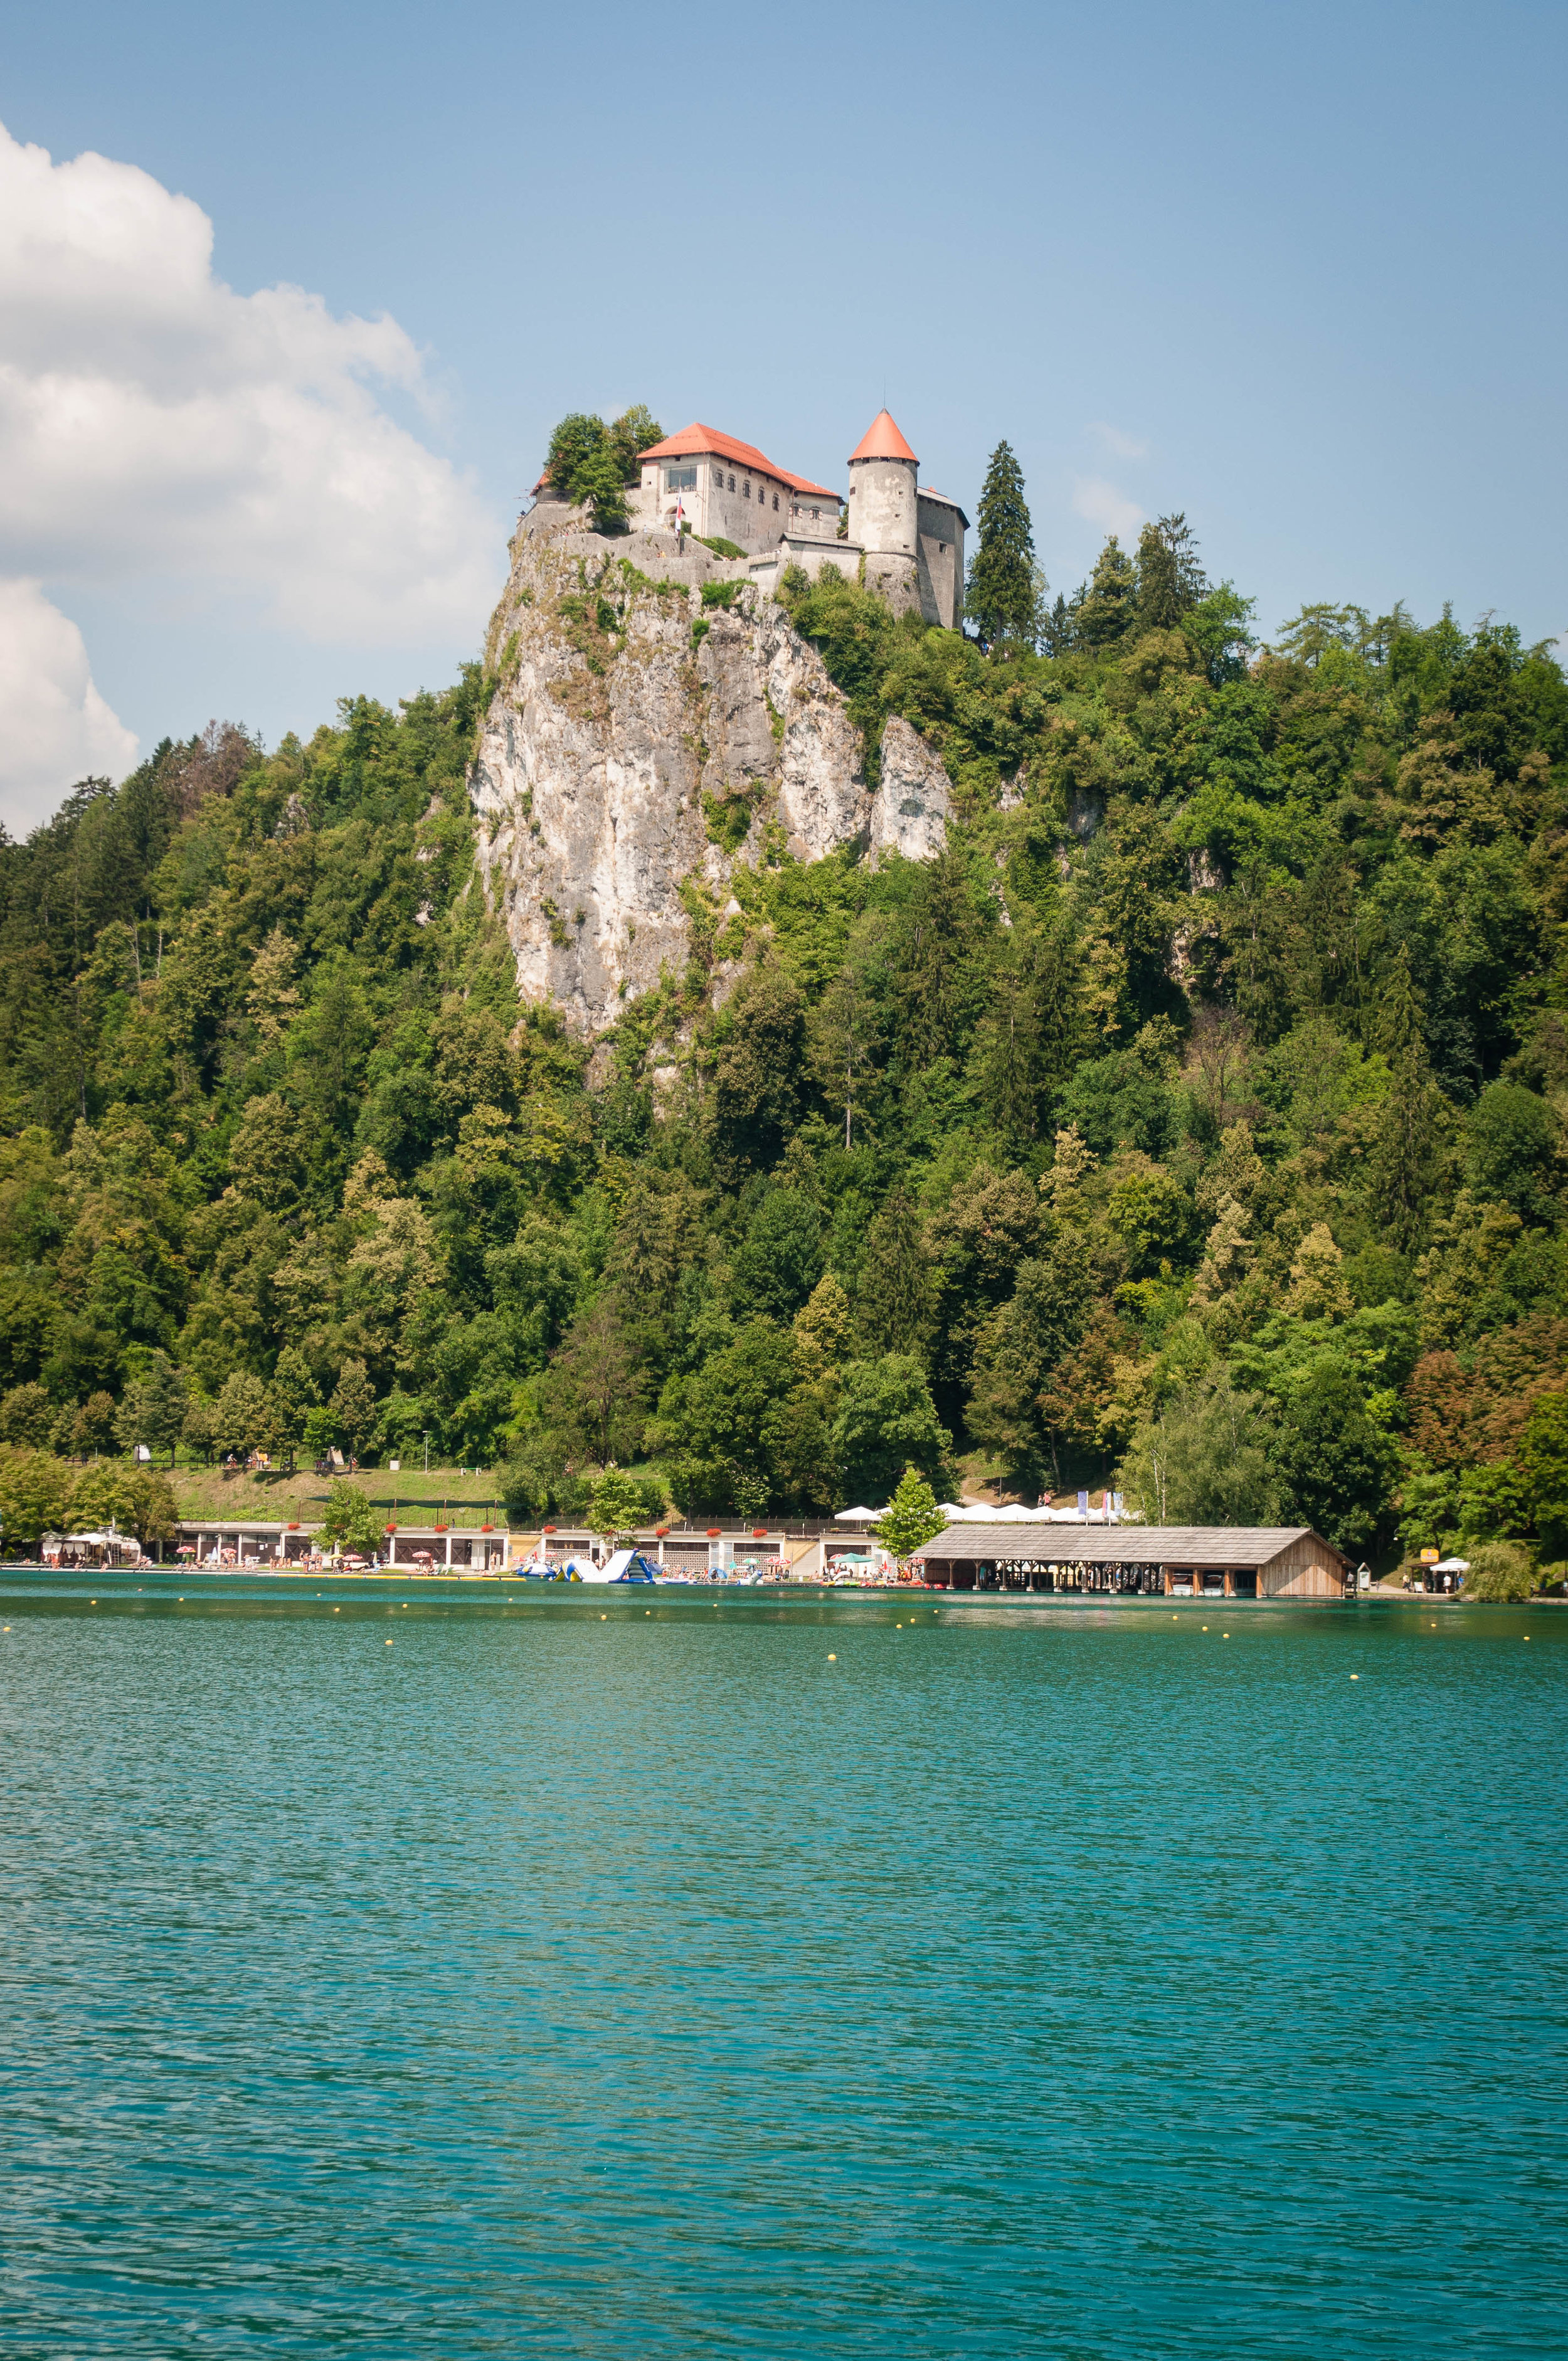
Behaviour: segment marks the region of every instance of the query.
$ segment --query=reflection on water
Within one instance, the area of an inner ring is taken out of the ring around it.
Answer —
[[[30,2355],[700,2356],[1137,2356],[1538,2355],[1567,2348],[1560,2129],[1564,2039],[1559,1785],[1568,1618],[1554,1610],[998,1606],[638,1593],[565,1597],[525,1585],[228,1583],[174,1576],[43,1585],[5,1576],[0,1694],[8,1805],[0,1879],[5,2216],[0,2248],[0,2349]]]

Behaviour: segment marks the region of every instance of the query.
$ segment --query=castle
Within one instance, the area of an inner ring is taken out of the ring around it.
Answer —
[[[849,499],[777,466],[756,447],[696,423],[640,454],[641,481],[628,494],[631,522],[647,532],[685,528],[701,538],[729,540],[747,553],[752,579],[770,591],[790,565],[814,577],[828,563],[877,588],[896,612],[917,608],[928,622],[950,629],[960,628],[964,590],[964,538],[969,521],[956,502],[918,483],[917,458],[884,407],[849,459]]]

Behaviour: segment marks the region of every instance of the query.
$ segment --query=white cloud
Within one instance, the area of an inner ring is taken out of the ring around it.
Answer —
[[[1074,512],[1109,534],[1114,534],[1124,541],[1135,535],[1147,513],[1143,507],[1102,478],[1076,478],[1072,501]]]
[[[60,164],[0,129],[0,577],[68,596],[72,582],[104,588],[149,584],[209,607],[214,596],[244,602],[245,616],[317,642],[387,647],[452,636],[476,644],[499,580],[501,529],[470,482],[389,414],[379,395],[390,388],[430,408],[422,355],[395,320],[333,316],[319,297],[286,285],[240,296],[212,275],[213,225],[199,207],[136,168],[90,152]]]
[[[119,721],[94,687],[81,631],[45,596],[38,580],[0,580],[0,819],[17,837],[47,818],[64,789],[87,774],[118,777],[135,764],[137,741]]]
[[[1138,460],[1147,456],[1150,447],[1146,441],[1132,436],[1106,422],[1094,422],[1088,430],[1115,456],[1126,460]]]

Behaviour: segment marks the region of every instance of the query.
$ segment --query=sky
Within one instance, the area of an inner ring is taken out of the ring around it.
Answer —
[[[8,18],[0,74],[0,819],[20,835],[88,773],[118,777],[159,741],[227,718],[277,740],[333,719],[338,697],[444,686],[480,647],[511,527],[561,414],[645,401],[668,432],[701,418],[830,486],[884,399],[937,487],[974,511],[989,453],[1005,436],[1020,457],[1045,574],[1070,593],[1109,533],[1183,509],[1212,573],[1255,598],[1260,636],[1317,599],[1514,620],[1531,642],[1568,631],[1563,420],[1568,8],[1552,4],[1118,6],[797,4],[786,11],[399,4],[55,0]]]

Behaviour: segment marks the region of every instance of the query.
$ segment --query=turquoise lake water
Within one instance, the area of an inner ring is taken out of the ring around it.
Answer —
[[[8,2356],[1065,2356],[1065,2361],[1552,2355],[1568,2352],[1564,2129],[1568,1918],[1563,1824],[1568,1611],[1402,1608],[950,1607],[638,1594],[581,1600],[378,1587],[196,1598],[194,1581],[38,1586],[0,1575],[0,1727],[6,1815],[0,1864],[0,2350]]]

